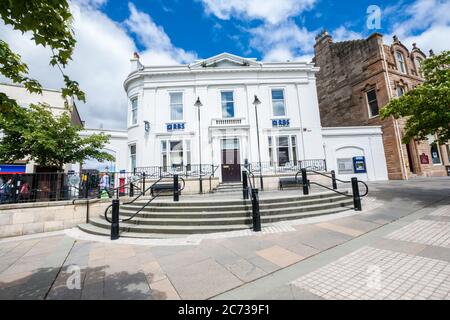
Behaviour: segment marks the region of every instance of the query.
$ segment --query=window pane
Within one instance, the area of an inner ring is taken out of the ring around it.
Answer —
[[[182,120],[183,120],[183,93],[170,93],[170,98],[171,116],[171,120],[175,121]]]
[[[285,116],[286,114],[285,110],[284,91],[282,90],[272,90],[272,95],[273,115],[276,116]]]
[[[232,102],[225,102],[227,103],[222,103],[222,116],[225,118],[230,118],[234,117],[234,103]]]
[[[170,155],[171,167],[176,167],[176,168],[184,166],[183,165],[183,145],[182,141],[171,141],[170,144]]]
[[[284,101],[275,101],[273,102],[273,106],[274,112],[273,110],[274,116],[285,116],[285,108]]]
[[[287,136],[279,136],[281,137],[277,137],[277,143],[279,147],[284,146],[288,147],[289,145],[289,137]]]
[[[441,164],[441,161],[439,153],[438,147],[439,146],[435,143],[431,145],[431,150],[432,160],[433,164]]]
[[[275,100],[284,100],[284,91],[282,90],[272,90],[272,99]]]
[[[229,118],[234,117],[234,100],[233,93],[232,91],[230,92],[221,92],[222,110],[222,117],[225,118]]]
[[[231,91],[229,92],[221,92],[222,102],[234,101],[233,100],[233,92]]]
[[[372,90],[367,92],[367,98],[369,106],[370,112],[370,117],[373,117],[378,115],[379,113],[379,109],[377,100],[376,91],[374,90]]]
[[[404,89],[402,87],[398,87],[397,90],[397,96],[400,97],[404,95]]]
[[[170,93],[170,103],[173,104],[182,104],[183,102],[183,95],[180,91],[179,93]]]
[[[297,165],[297,147],[296,136],[292,136],[291,138],[292,152],[292,156],[294,164],[295,165]]]

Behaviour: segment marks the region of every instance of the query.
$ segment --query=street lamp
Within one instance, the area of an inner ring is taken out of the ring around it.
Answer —
[[[200,109],[203,105],[201,102],[199,96],[198,98],[194,105],[198,110],[198,125],[199,149],[199,187],[200,193],[203,193],[202,178],[202,166],[201,147],[201,126]]]
[[[258,99],[257,95],[255,95],[253,105],[254,103],[255,108],[256,124],[257,135],[258,149],[259,160],[260,178],[260,186],[261,190],[264,190],[262,173],[261,154],[260,145],[259,128],[258,111],[258,107],[261,103],[262,102]]]

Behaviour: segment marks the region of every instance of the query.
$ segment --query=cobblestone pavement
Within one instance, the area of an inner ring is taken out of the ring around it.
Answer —
[[[189,241],[163,242],[98,241],[94,238],[81,238],[74,234],[57,233],[0,240],[0,299],[200,299],[219,298],[252,299],[256,298],[279,299],[449,299],[450,250],[445,239],[445,232],[449,226],[450,196],[450,179],[434,179],[432,180],[370,184],[372,202],[381,205],[371,206],[366,203],[366,210],[359,213],[354,212],[313,220],[270,226],[261,234],[226,234],[190,237]]]

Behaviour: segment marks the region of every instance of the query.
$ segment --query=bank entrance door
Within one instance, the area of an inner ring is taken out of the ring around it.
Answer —
[[[222,182],[226,183],[237,182],[241,182],[241,172],[240,155],[239,138],[232,138],[230,139],[222,139],[221,144],[222,163],[221,167],[222,175]]]

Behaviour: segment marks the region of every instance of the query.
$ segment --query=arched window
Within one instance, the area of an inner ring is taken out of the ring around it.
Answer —
[[[398,66],[398,70],[403,73],[406,74],[406,69],[404,57],[402,53],[398,51],[396,53],[397,62]]]
[[[415,60],[416,68],[417,72],[420,77],[423,77],[423,74],[421,70],[421,66],[423,61],[423,59],[418,57]]]

